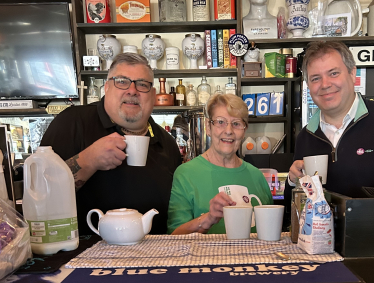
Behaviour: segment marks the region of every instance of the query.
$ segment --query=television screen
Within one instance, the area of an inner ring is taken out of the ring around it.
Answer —
[[[67,98],[78,98],[76,74],[68,3],[36,3],[34,4],[0,4],[0,99],[44,99]]]

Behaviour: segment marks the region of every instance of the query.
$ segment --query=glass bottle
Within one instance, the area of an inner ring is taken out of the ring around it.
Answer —
[[[210,6],[209,8],[210,1],[208,0],[193,0],[193,21],[210,21]]]
[[[88,88],[87,103],[88,104],[92,104],[90,103],[96,102],[100,100],[98,93],[98,88],[95,84],[95,77],[90,77],[90,83]]]
[[[175,88],[173,85],[170,90],[169,94],[173,96],[174,104],[175,105],[177,105],[176,96]]]
[[[162,22],[180,22],[187,21],[187,15],[186,0],[158,0],[159,12],[159,21]]]
[[[176,90],[176,106],[185,106],[186,104],[186,98],[185,100],[186,95],[186,91],[185,87],[182,83],[182,79],[179,79],[179,85],[177,85]]]
[[[292,189],[291,213],[291,240],[293,243],[297,243],[298,241],[299,225],[299,221],[301,213],[305,205],[307,198],[307,197],[298,180],[295,185],[296,185],[294,189]],[[287,179],[286,182],[288,181]]]
[[[229,82],[225,85],[226,93],[227,94],[231,94],[236,95],[236,85],[237,84],[233,83],[233,78],[231,77],[228,78]]]
[[[155,106],[173,106],[174,104],[174,100],[172,95],[166,93],[165,82],[166,82],[166,78],[159,78],[160,86],[160,91],[156,96]]]
[[[189,84],[186,91],[186,105],[189,106],[196,106],[197,104],[197,94],[195,90],[193,89],[193,85],[191,84]]]
[[[182,129],[178,127],[176,129],[176,142],[179,148],[180,153],[182,158],[183,161],[186,154],[187,148],[187,144],[183,137]]]
[[[102,99],[105,95],[105,84],[107,80],[108,79],[103,79],[103,84],[100,88],[100,99]]]
[[[219,94],[223,94],[223,92],[220,88],[220,85],[217,85],[216,90],[214,93],[214,95]]]
[[[187,162],[191,160],[195,157],[194,154],[193,150],[192,141],[193,140],[189,139],[187,141],[187,149],[186,153],[184,157],[183,163]]]
[[[198,87],[198,101],[199,105],[205,105],[211,94],[211,88],[209,84],[208,84],[205,76],[203,76],[202,79],[201,83]]]

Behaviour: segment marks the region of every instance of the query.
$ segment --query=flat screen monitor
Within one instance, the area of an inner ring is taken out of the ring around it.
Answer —
[[[57,99],[78,98],[77,83],[68,3],[29,3],[27,4],[0,4],[0,99]]]

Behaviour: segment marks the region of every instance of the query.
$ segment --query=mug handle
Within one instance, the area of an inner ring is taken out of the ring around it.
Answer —
[[[251,227],[252,227],[256,226],[255,219],[255,213],[253,208],[252,215],[252,220]],[[249,196],[251,200],[253,196],[254,197],[257,199],[257,200],[260,206],[261,204],[262,206],[262,203],[259,198],[255,195],[254,194],[250,194]]]
[[[93,209],[89,211],[86,218],[88,226],[90,227],[90,229],[98,235],[100,236],[100,234],[98,230],[94,227],[91,221],[91,217],[92,213],[97,213],[99,217],[99,221],[100,219],[103,215],[104,215],[102,211],[99,209]]]

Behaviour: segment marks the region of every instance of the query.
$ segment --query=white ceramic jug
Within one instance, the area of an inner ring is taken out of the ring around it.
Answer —
[[[204,51],[204,41],[199,34],[186,34],[185,37],[182,42],[182,46],[183,52],[186,57],[190,59],[190,69],[198,69],[197,62],[198,59],[203,55]]]
[[[153,34],[148,34],[144,40],[143,38],[142,45],[142,50],[145,57],[149,60],[151,68],[153,69],[157,69],[157,60],[161,59],[162,58],[164,53],[165,47],[164,41],[161,38],[161,36]]]

